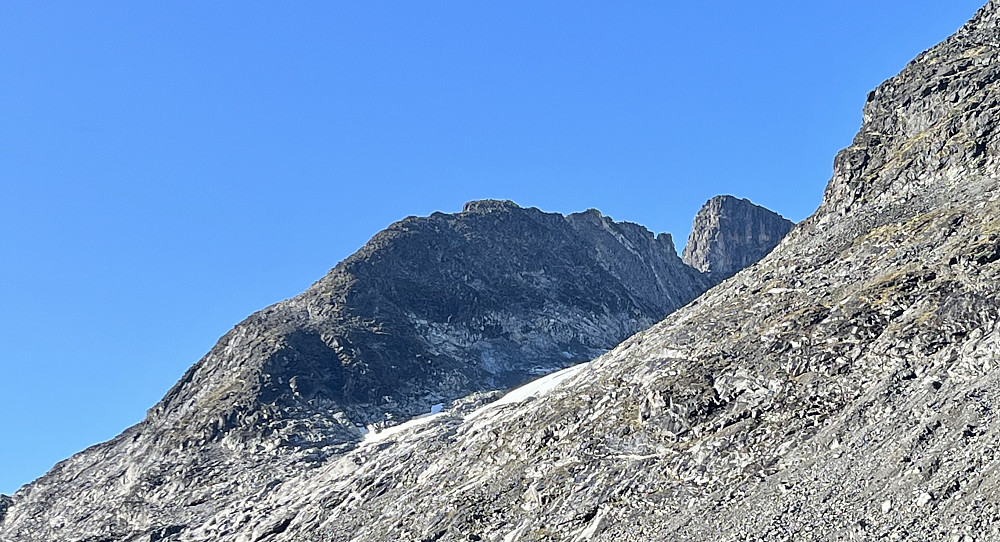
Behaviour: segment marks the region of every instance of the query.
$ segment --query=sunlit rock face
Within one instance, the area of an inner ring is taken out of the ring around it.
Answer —
[[[221,539],[237,531],[218,525],[215,514],[236,503],[253,503],[299,473],[312,472],[366,442],[385,441],[411,424],[425,424],[427,414],[470,412],[500,396],[502,390],[594,358],[697,297],[712,284],[710,277],[682,263],[669,234],[655,235],[640,225],[614,221],[595,210],[566,216],[518,206],[508,201],[485,200],[467,203],[461,213],[406,218],[388,227],[299,296],[266,308],[237,325],[150,410],[146,419],[117,437],[62,462],[41,479],[0,502],[0,540],[171,540],[202,536]],[[276,535],[291,525],[280,519],[251,537]]]
[[[682,254],[682,260],[687,264],[711,276],[717,283],[758,261],[772,250],[793,226],[792,222],[765,208],[755,205],[748,200],[722,195],[710,199],[695,216],[691,232]]]

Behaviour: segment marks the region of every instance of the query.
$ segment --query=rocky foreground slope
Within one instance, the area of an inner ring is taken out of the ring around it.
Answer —
[[[706,291],[713,279],[681,262],[668,233],[657,236],[637,224],[615,222],[594,210],[566,216],[521,208],[510,202],[489,200],[468,203],[461,213],[406,218],[382,232],[301,295],[261,311],[235,327],[201,361],[194,365],[142,422],[111,441],[93,447],[57,465],[50,473],[10,497],[0,496],[0,540],[169,540],[193,537],[206,520],[237,502],[253,502],[299,472],[313,471],[366,440],[385,439],[392,431],[375,431],[437,410],[468,411],[499,396],[498,391],[595,357]]]
[[[94,495],[80,508],[111,522],[104,539],[126,539],[113,529],[128,524],[135,540],[492,540],[616,540],[995,540],[1000,538],[1000,373],[996,366],[1000,353],[1000,191],[1000,3],[991,0],[961,31],[927,52],[868,95],[862,128],[851,146],[839,154],[821,207],[763,260],[595,361],[563,370],[482,408],[449,410],[295,472],[274,465],[239,499],[221,499],[208,478],[200,490],[171,496],[157,489],[198,473],[166,470],[110,515]],[[47,516],[34,506],[49,488],[42,483],[17,494],[0,533],[9,539],[73,539],[58,534],[96,528],[84,514],[53,503]],[[196,524],[175,510],[179,500],[202,511]],[[135,483],[127,472],[118,484]]]

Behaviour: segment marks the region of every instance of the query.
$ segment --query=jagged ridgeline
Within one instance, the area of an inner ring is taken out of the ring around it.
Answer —
[[[324,443],[335,431],[354,432],[351,416],[369,415],[368,406],[344,407],[342,425],[312,407],[377,404],[383,398],[338,385],[344,396],[320,397],[315,382],[346,382],[345,376],[314,377],[308,385],[275,382],[269,368],[300,363],[291,352],[333,351],[344,370],[361,358],[362,348],[313,328],[315,319],[343,322],[361,336],[379,337],[375,316],[393,313],[386,294],[357,290],[365,314],[334,310],[363,274],[332,274],[299,297],[258,314],[229,334],[140,425],[57,466],[49,474],[16,493],[0,529],[0,540],[460,541],[599,541],[1000,540],[1000,369],[1000,2],[990,1],[959,32],[920,56],[868,95],[858,136],[834,161],[834,172],[817,213],[798,225],[764,259],[591,362],[563,369],[486,405],[452,409],[335,453]],[[595,318],[638,319],[636,291],[620,287],[590,306]],[[637,242],[621,226],[584,214],[611,247]],[[584,356],[596,343],[558,338],[550,352]],[[466,212],[504,232],[494,202]],[[431,397],[395,392],[390,401],[424,407]],[[484,322],[467,318],[463,324],[473,335],[487,337]],[[407,321],[442,324],[430,314],[402,312]],[[608,257],[605,277],[624,275]],[[190,431],[202,431],[211,420],[213,430],[192,442]],[[503,378],[503,363],[482,374]],[[481,351],[474,348],[473,365],[484,368]],[[451,217],[426,219],[444,229]],[[491,355],[502,360],[503,347],[491,345]],[[285,444],[295,437],[317,446]]]
[[[595,357],[700,295],[719,279],[682,263],[669,234],[655,235],[638,224],[614,221],[595,210],[565,216],[520,207],[508,201],[485,200],[467,203],[461,213],[406,218],[374,236],[367,244],[300,295],[260,311],[235,327],[150,410],[146,419],[111,441],[100,444],[57,465],[50,473],[17,493],[0,533],[21,540],[159,540],[190,536],[220,509],[332,460],[383,428],[442,409],[459,416],[502,395],[500,391]],[[779,223],[784,220],[773,213],[744,202]],[[741,235],[734,231],[726,240],[735,247]],[[0,501],[0,518],[11,502],[6,497]],[[767,232],[776,243],[786,229]],[[741,232],[746,225],[726,223]]]
[[[572,364],[592,359],[701,294],[710,284],[705,276],[680,261],[669,233],[656,236],[638,224],[615,222],[594,210],[567,216],[522,208],[508,201],[487,200],[468,203],[461,213],[406,218],[384,230],[301,295],[261,311],[239,325],[190,371],[151,413],[152,418],[180,416],[190,439],[245,438],[244,428],[255,438],[264,434],[285,444],[310,445],[357,441],[356,425],[378,424],[429,412],[431,407],[477,392],[504,389]]]

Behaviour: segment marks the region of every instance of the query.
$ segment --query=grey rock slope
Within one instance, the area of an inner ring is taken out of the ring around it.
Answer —
[[[116,515],[97,505],[102,495],[80,487],[78,504],[64,494],[41,512],[32,502],[55,491],[47,481],[18,492],[0,533],[6,539],[63,539],[99,528],[90,515],[133,529],[134,540],[492,540],[628,541],[633,540],[995,540],[1000,538],[1000,403],[1000,304],[1000,191],[1000,5],[992,0],[960,32],[925,53],[869,95],[862,128],[851,146],[839,154],[821,207],[763,260],[594,361],[563,370],[477,409],[456,408],[297,471],[277,462],[257,480],[206,479],[241,496],[209,502],[197,491],[171,496],[160,494],[174,477],[196,477],[198,473],[170,470],[133,497],[142,505],[117,502]],[[186,517],[170,507],[180,498],[203,511]],[[61,468],[86,476],[80,461]],[[127,471],[118,485],[134,482]]]
[[[712,276],[714,280],[720,282],[759,260],[771,251],[792,227],[794,223],[767,209],[756,205],[748,200],[726,195],[711,198],[695,216],[692,229],[682,255],[683,262]]]
[[[408,218],[390,226],[301,295],[259,311],[234,328],[167,393],[140,424],[55,466],[47,475],[16,493],[0,528],[1,540],[155,540],[187,538],[220,510],[239,502],[254,502],[288,478],[316,468],[357,447],[365,433],[447,405],[455,411],[468,411],[499,396],[497,391],[595,357],[698,296],[711,285],[707,276],[682,263],[668,233],[656,236],[637,224],[615,222],[594,210],[566,216],[521,208],[510,202],[489,200],[468,203],[461,213]]]

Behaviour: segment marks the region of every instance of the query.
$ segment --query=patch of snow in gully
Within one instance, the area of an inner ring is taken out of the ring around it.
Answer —
[[[499,399],[476,410],[464,417],[464,421],[471,421],[486,411],[500,406],[522,402],[530,398],[539,396],[549,392],[563,382],[577,375],[585,368],[589,366],[589,362],[576,365],[553,373],[528,383],[509,392]]]
[[[465,416],[463,421],[467,422],[475,419],[487,411],[496,407],[522,402],[549,392],[563,382],[579,374],[590,363],[582,363],[550,374],[512,390],[499,399],[483,406]],[[378,430],[371,426],[360,430],[363,435],[360,445],[363,446],[382,441],[410,429],[427,424],[450,413],[443,411],[444,404],[435,404],[431,409],[430,413],[419,416],[397,425]]]

